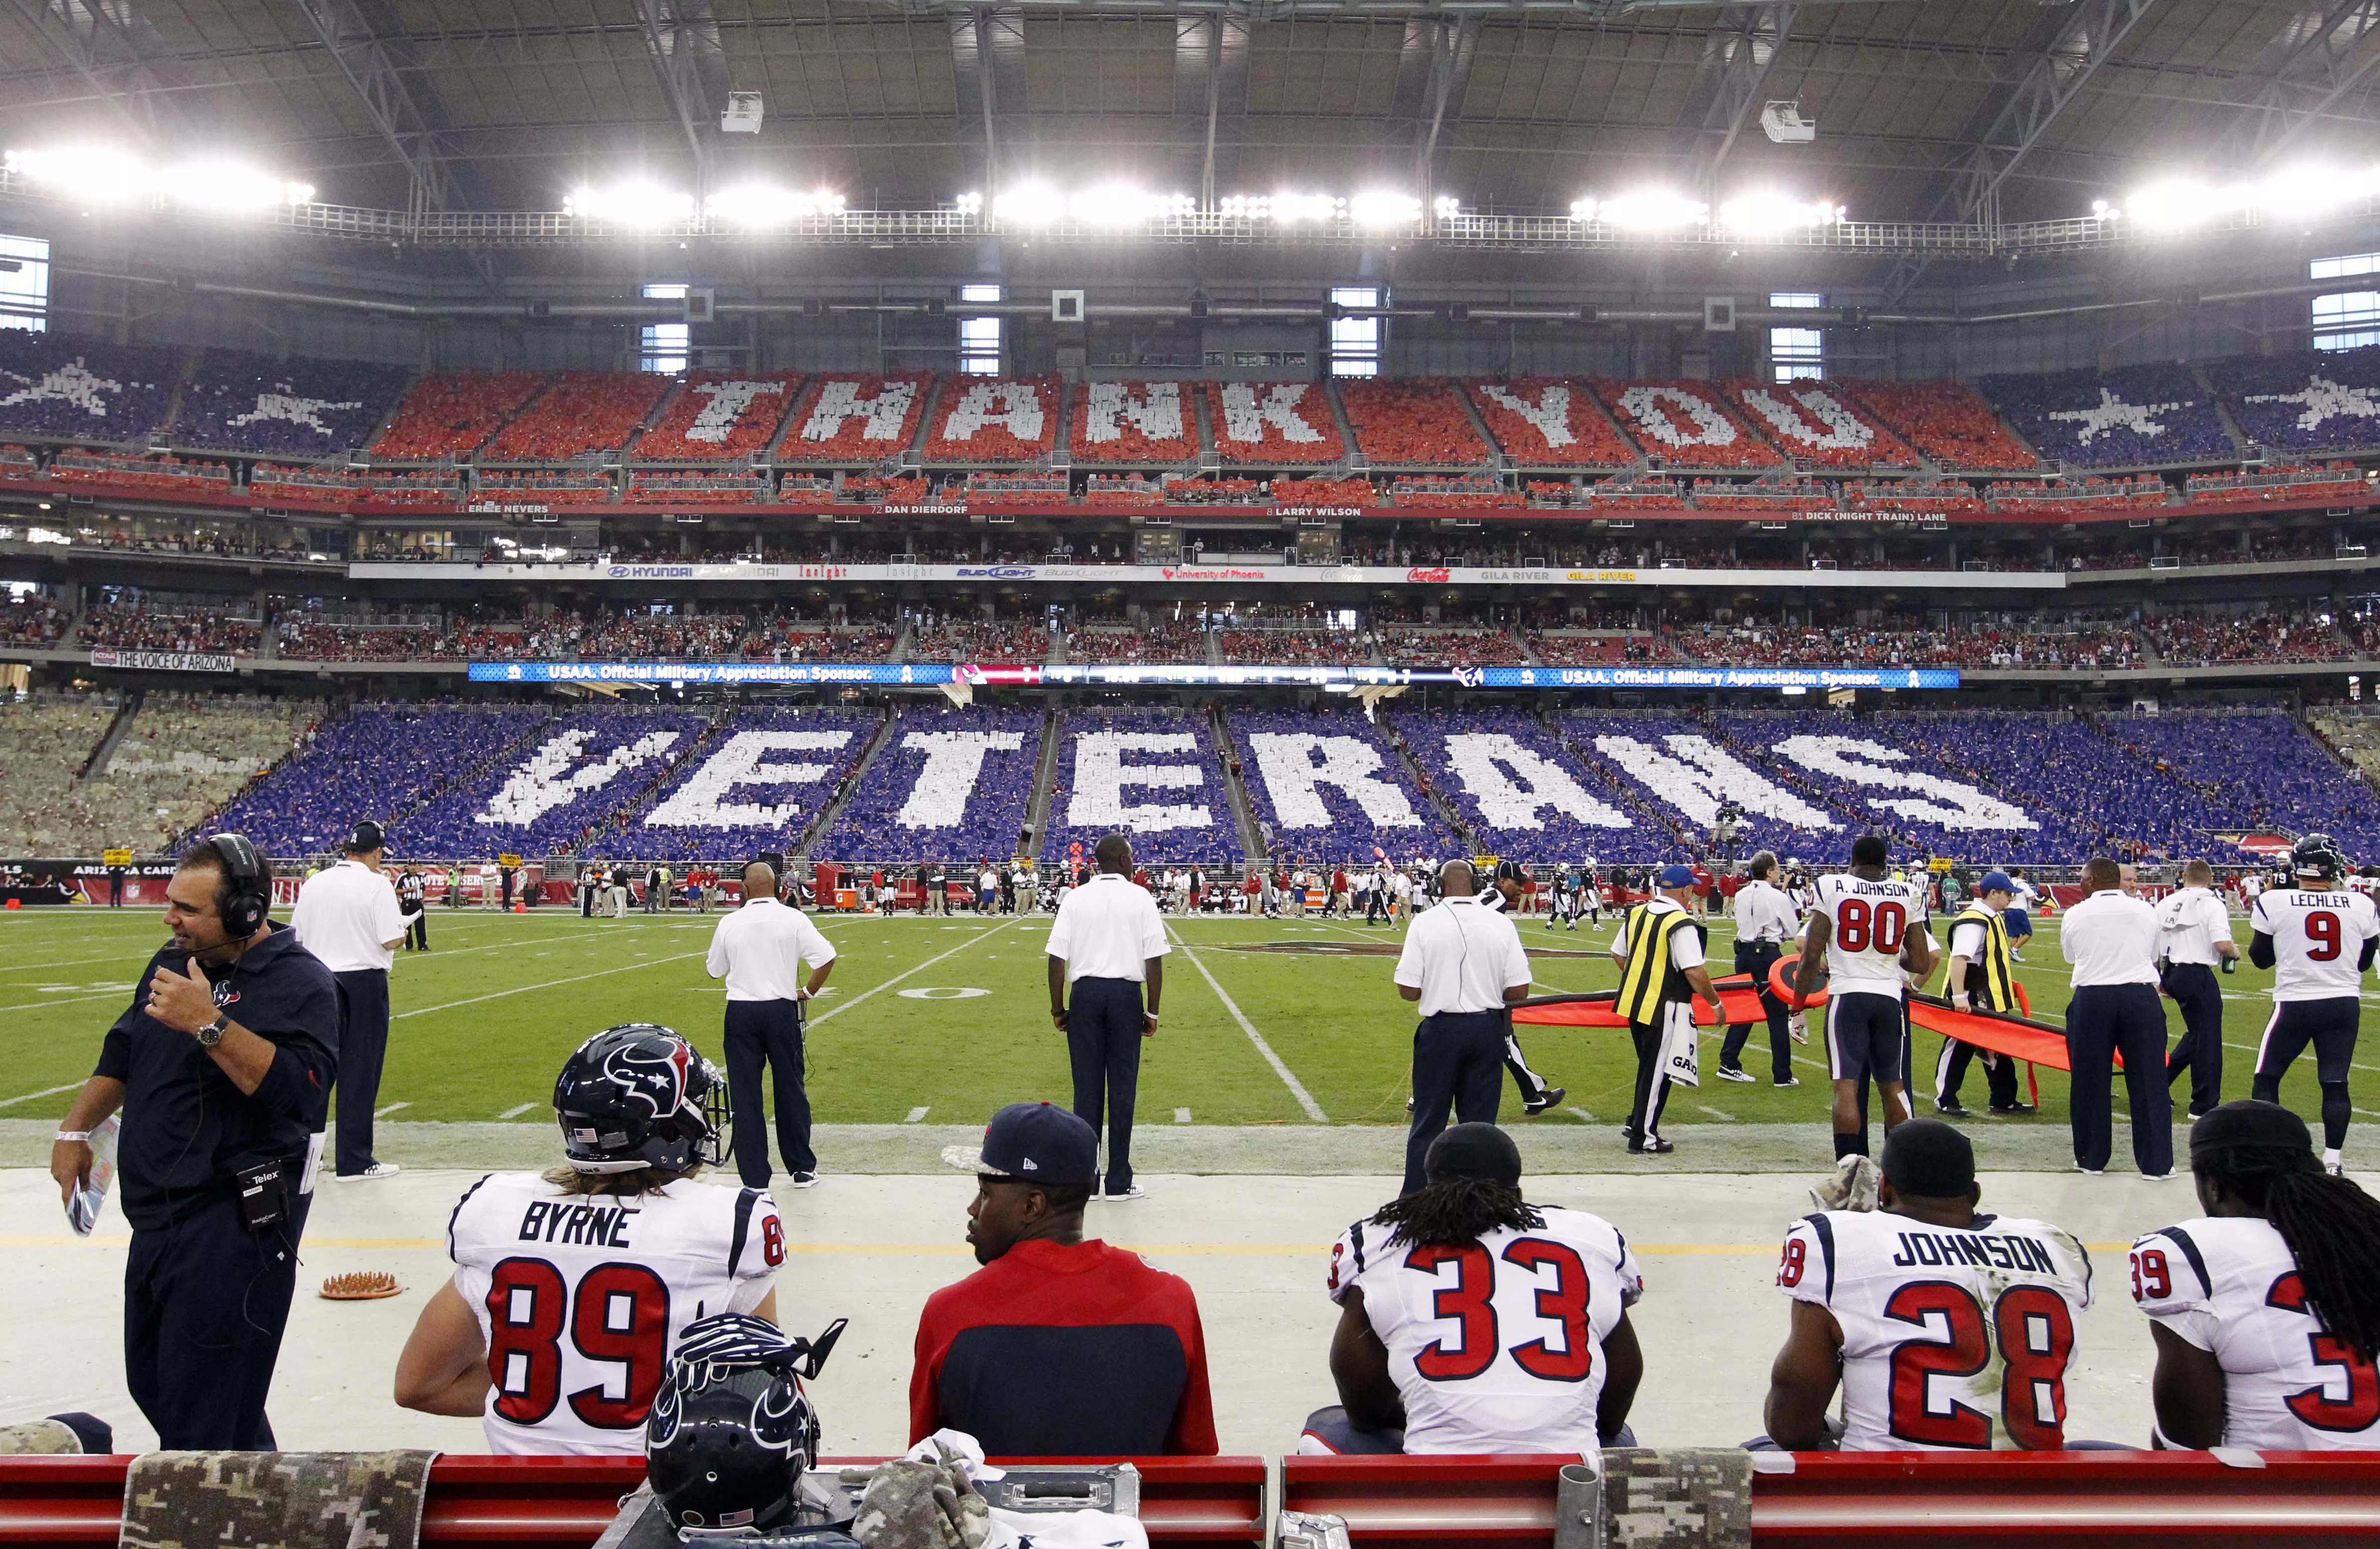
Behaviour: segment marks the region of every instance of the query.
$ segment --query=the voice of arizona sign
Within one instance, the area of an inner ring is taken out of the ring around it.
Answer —
[[[229,654],[175,653],[131,650],[94,649],[91,654],[91,666],[123,670],[212,672],[231,672],[236,671],[236,658]]]

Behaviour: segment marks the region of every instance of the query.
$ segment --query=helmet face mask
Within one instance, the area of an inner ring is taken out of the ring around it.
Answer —
[[[788,1337],[760,1319],[722,1313],[688,1324],[646,1422],[647,1474],[669,1526],[683,1539],[751,1536],[785,1524],[800,1505],[802,1477],[817,1461],[822,1429],[803,1386],[803,1376],[815,1376],[843,1329],[840,1321],[815,1341]]]
[[[673,1030],[654,1023],[619,1025],[592,1036],[567,1059],[556,1083],[553,1103],[570,1165],[581,1172],[603,1174],[650,1168],[678,1172],[723,1163],[731,1118],[724,1077]]]

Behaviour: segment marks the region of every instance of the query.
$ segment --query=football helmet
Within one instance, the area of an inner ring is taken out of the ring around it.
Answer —
[[[619,1173],[648,1168],[686,1172],[698,1165],[720,1166],[726,1152],[730,1117],[725,1077],[671,1029],[655,1023],[616,1025],[591,1037],[567,1059],[555,1084],[553,1102],[570,1166],[584,1173]]]
[[[2329,881],[2336,881],[2347,874],[2349,866],[2342,851],[2328,834],[2309,833],[2300,839],[2291,851],[2291,869],[2298,877],[2315,876]]]
[[[787,1523],[799,1504],[802,1477],[816,1460],[821,1428],[802,1383],[817,1375],[846,1324],[838,1319],[815,1341],[788,1337],[762,1319],[733,1313],[698,1319],[686,1325],[649,1415],[646,1430],[648,1479],[679,1539],[751,1536]]]

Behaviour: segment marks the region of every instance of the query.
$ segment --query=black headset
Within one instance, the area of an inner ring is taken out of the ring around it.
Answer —
[[[265,861],[253,843],[241,834],[228,832],[212,836],[208,843],[221,863],[227,887],[220,913],[228,937],[235,940],[246,940],[265,924],[271,908],[270,874]]]

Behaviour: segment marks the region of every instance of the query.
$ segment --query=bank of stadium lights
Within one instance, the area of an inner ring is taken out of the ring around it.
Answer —
[[[1845,219],[1845,206],[1826,200],[1811,200],[1768,192],[1747,194],[1724,201],[1714,213],[1706,203],[1668,190],[1645,188],[1602,199],[1582,198],[1570,205],[1570,218],[1582,224],[1597,223],[1621,230],[1642,232],[1673,231],[1706,224],[1743,235],[1775,234],[1837,224]]]
[[[314,186],[286,179],[241,163],[215,157],[154,166],[127,152],[104,147],[14,148],[4,152],[8,172],[87,205],[121,206],[164,200],[188,208],[224,212],[258,212],[311,202]]]
[[[704,214],[715,222],[752,229],[767,229],[802,220],[841,216],[846,207],[844,196],[830,190],[796,191],[768,185],[748,184],[709,194],[703,201]]]
[[[619,225],[658,227],[691,218],[696,205],[691,194],[662,188],[648,182],[632,180],[606,186],[577,188],[565,196],[563,212],[565,216]]]
[[[1101,186],[1067,195],[1041,185],[1027,185],[1002,192],[991,202],[991,214],[1004,224],[1029,228],[1049,226],[1069,219],[1080,224],[1124,228],[1196,213],[1196,201],[1187,196],[1152,194],[1122,186]],[[962,213],[980,212],[983,204],[979,195],[965,195],[957,201]]]
[[[2104,200],[2093,201],[2092,217],[2106,222],[2120,221],[2143,233],[2185,231],[2236,213],[2254,213],[2274,221],[2310,220],[2380,194],[2380,168],[2349,171],[2319,166],[2295,166],[2247,183],[2219,184],[2184,177],[2168,178],[2135,189],[2118,205]]]

